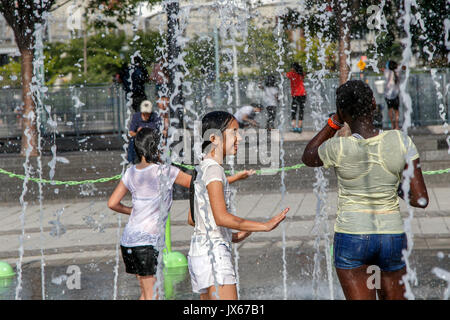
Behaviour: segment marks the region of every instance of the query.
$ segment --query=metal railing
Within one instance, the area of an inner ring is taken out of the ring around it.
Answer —
[[[120,85],[113,84],[109,85],[74,86],[66,87],[50,87],[45,95],[44,104],[49,107],[52,118],[57,122],[57,133],[63,135],[73,135],[80,136],[90,134],[114,133],[120,134],[126,130],[127,111],[124,91]],[[214,109],[220,109],[232,112],[236,111],[235,98],[235,83],[233,79],[221,82],[217,89],[214,81],[207,79],[200,80],[186,80],[183,93],[187,107],[186,118],[188,125],[197,118],[194,113],[201,117],[205,113]],[[432,79],[430,73],[419,73],[409,75],[407,90],[412,100],[412,126],[443,125],[439,110],[439,104],[443,102],[438,97],[435,84]],[[12,138],[21,136],[21,118],[20,114],[21,98],[21,88],[2,88],[0,92],[0,138]],[[239,78],[239,93],[241,105],[257,102],[263,103],[260,89],[251,89],[258,80],[247,78]],[[325,104],[321,106],[324,113],[335,111],[335,91],[338,86],[338,79],[334,78],[323,79],[321,96],[325,97]],[[382,80],[384,76],[371,76],[366,78],[374,92],[377,103],[383,105],[383,127],[389,127],[389,120],[383,95],[378,89],[383,86],[376,82]],[[449,96],[446,90],[449,77],[449,70],[437,73],[436,78],[439,83],[444,102],[447,123],[449,121],[450,105]],[[288,127],[290,122],[290,108],[291,102],[289,81],[285,78],[284,85],[284,107],[279,107],[278,114],[284,111],[285,119],[285,126]],[[309,129],[313,128],[311,99],[308,98],[305,107],[304,128]],[[48,134],[51,130],[47,123],[46,112],[42,112],[42,135]],[[156,101],[154,85],[150,84],[146,88],[148,97],[152,102]],[[308,95],[312,96],[310,81],[305,81],[305,87]],[[403,121],[403,107],[401,102],[400,113],[400,121]],[[263,113],[258,119],[264,124],[265,117]]]

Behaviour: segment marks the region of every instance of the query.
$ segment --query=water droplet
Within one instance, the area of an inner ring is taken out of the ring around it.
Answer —
[[[425,198],[422,197],[418,199],[418,204],[421,206],[426,206],[428,202],[427,201]]]

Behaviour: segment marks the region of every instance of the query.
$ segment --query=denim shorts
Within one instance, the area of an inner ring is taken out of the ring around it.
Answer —
[[[406,267],[402,257],[402,250],[407,248],[407,241],[405,233],[399,234],[357,234],[335,233],[334,240],[333,254],[335,267],[341,269],[351,269],[360,267],[364,265],[377,265],[383,271],[396,271]]]

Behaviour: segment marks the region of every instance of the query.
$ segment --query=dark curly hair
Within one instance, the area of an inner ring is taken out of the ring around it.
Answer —
[[[210,130],[214,130],[218,131],[222,133],[226,130],[231,121],[236,119],[233,115],[227,112],[223,111],[213,111],[205,115],[202,119],[202,138],[203,136],[202,151],[204,151],[208,147],[211,142],[205,136]]]
[[[297,62],[293,62],[291,66],[292,68],[297,74],[302,75],[303,75],[303,67]]]
[[[265,86],[268,87],[275,87],[276,85],[276,77],[273,75],[268,75],[265,79]]]
[[[338,87],[336,91],[336,105],[339,110],[355,119],[362,117],[366,117],[372,114],[373,106],[373,92],[367,84],[360,80],[350,80]]]
[[[137,157],[139,161],[144,157],[147,162],[155,163],[160,162],[160,154],[159,150],[160,138],[160,134],[158,129],[148,128],[143,128],[135,135],[135,144],[134,146]]]

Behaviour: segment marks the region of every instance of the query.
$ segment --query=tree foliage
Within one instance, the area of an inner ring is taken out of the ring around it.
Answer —
[[[48,12],[55,2],[55,0],[45,0],[41,1],[27,0],[0,0],[0,13],[2,14],[9,25],[13,30],[18,47],[20,51],[27,49],[31,49],[34,42],[33,33],[36,24],[44,22],[46,12]]]
[[[320,32],[324,38],[334,42],[339,40],[338,26],[339,14],[339,8],[344,8],[344,16],[349,27],[351,39],[364,39],[370,30],[377,33],[377,43],[369,45],[366,55],[371,56],[377,53],[381,67],[389,59],[401,60],[403,48],[401,41],[406,35],[404,28],[404,2],[399,0],[391,1],[384,1],[383,13],[387,24],[378,29],[370,28],[368,23],[373,13],[367,10],[372,6],[377,6],[381,8],[381,2],[377,0],[364,0],[356,1],[346,0],[342,1],[332,0],[305,0],[305,7],[313,14],[307,15],[294,10],[289,10],[283,18],[284,28],[289,29],[302,28],[307,29],[312,37],[316,37]],[[448,16],[450,4],[447,0],[430,1],[426,0],[416,0],[417,6],[412,6],[411,10],[412,18],[411,22],[412,50],[421,59],[423,64],[434,66],[448,66],[447,56],[448,50],[445,45],[445,36],[444,21]],[[321,21],[324,9],[330,12],[329,24],[325,27]],[[433,52],[433,59],[428,61],[429,56],[428,52]]]

